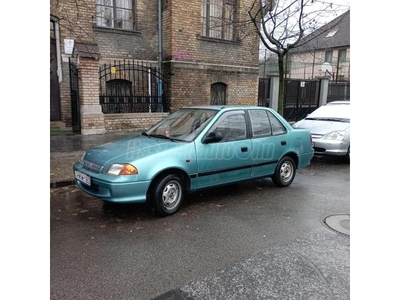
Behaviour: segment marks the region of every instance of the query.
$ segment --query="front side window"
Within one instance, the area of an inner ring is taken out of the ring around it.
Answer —
[[[96,25],[102,27],[131,30],[135,29],[134,10],[134,0],[96,0]]]
[[[234,23],[236,20],[236,12],[237,0],[203,0],[202,17],[202,35],[206,37],[228,40],[234,40],[235,35],[234,32]]]
[[[245,116],[244,112],[237,112],[233,113],[228,113],[221,117],[220,121],[218,121],[217,126],[211,129],[210,132],[220,132],[223,138],[220,142],[227,142],[232,141],[241,140],[246,138],[246,123]]]

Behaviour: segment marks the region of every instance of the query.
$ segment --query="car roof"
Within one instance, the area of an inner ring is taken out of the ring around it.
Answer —
[[[227,110],[246,109],[268,109],[267,107],[257,106],[236,105],[235,105],[204,105],[200,106],[186,106],[181,108],[203,109],[222,110]]]
[[[332,101],[327,103],[326,105],[350,105],[350,101],[348,100],[339,100],[337,101]]]

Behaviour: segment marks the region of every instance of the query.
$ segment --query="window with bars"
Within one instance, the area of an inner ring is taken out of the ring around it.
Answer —
[[[134,0],[96,0],[96,25],[102,27],[121,29],[132,30],[136,29],[135,22],[135,16],[134,12],[135,2]]]
[[[206,37],[222,39],[227,40],[235,40],[235,26],[236,16],[237,0],[203,0],[202,17],[202,35]]]

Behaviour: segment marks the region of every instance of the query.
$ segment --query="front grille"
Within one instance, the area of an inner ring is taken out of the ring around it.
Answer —
[[[319,153],[324,152],[327,150],[324,148],[318,147],[314,147],[314,151],[317,152],[321,152]]]
[[[83,167],[88,170],[98,173],[99,173],[102,168],[102,165],[97,164],[89,161],[85,159],[84,159],[83,163]]]

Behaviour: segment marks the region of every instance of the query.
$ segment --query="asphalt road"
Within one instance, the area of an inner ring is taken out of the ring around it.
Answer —
[[[293,184],[286,188],[278,188],[268,179],[222,187],[190,195],[177,214],[163,219],[153,215],[146,205],[105,205],[102,201],[85,194],[74,186],[52,189],[50,202],[51,214],[50,232],[51,252],[51,299],[225,299],[350,299],[350,244],[349,237],[331,230],[322,222],[326,217],[335,214],[350,214],[350,166],[337,160],[315,158],[310,166],[299,170]]]

